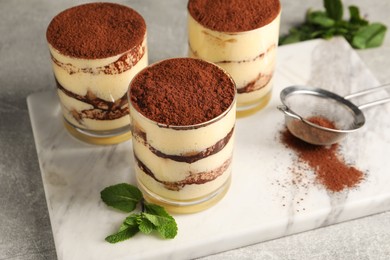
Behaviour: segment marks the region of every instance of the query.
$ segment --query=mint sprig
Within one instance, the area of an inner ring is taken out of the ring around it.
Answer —
[[[121,183],[113,186],[108,187],[101,191],[101,198],[107,205],[115,208],[125,212],[130,212],[134,210],[136,206],[143,198],[141,191],[136,187],[125,183]]]
[[[106,242],[115,243],[129,239],[139,232],[146,234],[150,234],[154,231],[164,239],[173,239],[177,234],[177,224],[174,218],[161,206],[145,201],[141,192],[137,187],[126,183],[122,183],[108,187],[101,191],[101,199],[109,206],[128,213],[133,211],[140,202],[141,206],[141,212],[130,214],[123,222],[116,233],[110,235],[105,238]]]
[[[307,10],[305,19],[303,23],[290,29],[288,34],[280,37],[279,44],[282,45],[318,38],[329,39],[335,36],[342,36],[350,43],[353,48],[360,49],[371,48],[380,46],[383,42],[387,28],[383,23],[371,23],[360,15],[360,9],[356,6],[348,6],[349,16],[350,16],[348,20],[343,20],[344,8],[342,0],[323,0],[324,10],[317,11]]]

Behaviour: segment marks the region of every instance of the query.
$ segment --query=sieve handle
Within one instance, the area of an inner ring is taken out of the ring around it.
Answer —
[[[277,105],[277,109],[281,111],[285,114],[296,119],[303,121],[303,119],[298,115],[291,111],[287,106],[283,105],[279,105],[278,107]]]
[[[388,83],[376,87],[353,93],[343,97],[345,98],[344,99],[350,100],[349,99],[372,93],[381,90],[388,88],[390,88],[390,83]],[[386,98],[371,102],[358,106],[359,109],[363,109],[374,106],[389,102],[390,102],[390,97],[388,98]]]
[[[390,102],[390,98],[386,98],[382,99],[375,101],[364,104],[358,106],[359,109],[363,109],[374,106],[382,104],[389,102]]]

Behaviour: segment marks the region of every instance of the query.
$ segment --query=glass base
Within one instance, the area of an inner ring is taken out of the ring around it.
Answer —
[[[64,125],[67,130],[71,135],[77,139],[90,144],[101,145],[108,145],[117,144],[129,140],[131,137],[131,132],[129,127],[123,127],[120,129],[108,132],[109,131],[92,131],[80,129],[76,127],[70,123],[64,118]]]
[[[269,91],[266,95],[261,98],[260,99],[250,103],[245,103],[241,104],[237,103],[237,110],[236,114],[237,118],[240,118],[248,116],[253,114],[261,110],[262,109],[268,104],[270,100],[272,95],[272,91]]]
[[[207,209],[213,206],[217,203],[224,197],[228,190],[230,186],[231,180],[231,175],[224,184],[218,190],[213,193],[203,197],[192,200],[184,200],[182,201],[178,200],[174,200],[163,198],[153,193],[149,190],[138,180],[138,186],[142,192],[144,197],[148,202],[156,204],[161,206],[165,208],[168,212],[173,213],[186,214],[199,212]]]

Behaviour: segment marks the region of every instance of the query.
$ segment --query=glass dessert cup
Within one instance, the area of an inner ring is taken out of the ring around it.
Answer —
[[[65,127],[72,136],[84,142],[101,145],[106,145],[120,143],[131,138],[129,112],[127,97],[128,84],[136,73],[148,65],[146,34],[146,24],[142,17],[131,8],[117,4],[103,3],[91,3],[73,7],[63,11],[53,18],[47,29],[47,38],[57,90]],[[126,21],[131,21],[136,29],[131,32],[125,32],[120,25]],[[132,42],[128,40],[129,34],[133,36]],[[110,23],[106,15],[113,18]],[[117,42],[114,47],[112,42]]]
[[[272,79],[274,74],[279,33],[280,21],[280,9],[277,16],[269,23],[261,27],[249,31],[228,32],[211,29],[200,23],[192,16],[190,11],[188,11],[188,33],[189,47],[188,56],[190,57],[203,59],[216,64],[226,70],[232,77],[236,83],[237,89],[237,116],[240,117],[248,116],[262,109],[269,103],[272,93]]]
[[[132,132],[132,139],[136,177],[139,187],[148,201],[164,206],[169,211],[175,213],[192,213],[204,210],[212,206],[222,199],[228,190],[231,182],[232,161],[236,112],[236,97],[234,93],[235,89],[231,90],[234,96],[228,108],[216,117],[204,122],[188,125],[173,125],[161,123],[149,118],[137,109],[131,97],[131,91],[134,80],[139,76],[137,75],[130,85],[129,97]],[[152,67],[164,62],[169,62],[175,59],[170,59],[152,65],[143,70],[140,74]],[[228,78],[234,89],[234,83],[230,76],[225,74]],[[215,67],[219,70],[215,65],[204,61],[198,61]],[[194,60],[189,58],[182,58],[188,60]]]

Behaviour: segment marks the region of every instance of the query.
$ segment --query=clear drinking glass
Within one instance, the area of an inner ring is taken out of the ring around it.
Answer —
[[[242,5],[234,6],[230,6],[229,1],[226,1],[227,5],[220,5],[210,14],[207,6],[214,0],[202,1],[206,7],[197,5],[198,0],[189,0],[188,11],[188,35],[189,49],[188,56],[203,59],[218,65],[227,71],[232,77],[236,83],[237,89],[237,117],[249,115],[261,109],[268,104],[272,91],[272,79],[275,68],[276,56],[278,44],[280,21],[280,7],[278,0],[273,1],[274,6],[272,12],[275,16],[269,18],[269,23],[257,28],[249,30],[237,30],[235,25],[247,18],[242,16],[243,9],[245,9],[244,2],[247,2],[249,6],[252,2],[243,0]],[[204,16],[211,15],[216,18],[222,20],[226,19],[225,14],[230,12],[232,18],[226,20],[226,24],[231,22],[237,15],[238,21],[232,25],[232,32],[228,27],[225,32],[220,29],[211,28],[220,21],[211,22],[209,18]],[[203,18],[200,22],[198,17]],[[272,1],[266,1],[263,3],[268,3]],[[259,9],[256,13],[260,13]],[[247,8],[254,8],[250,6]]]
[[[172,212],[189,213],[205,209],[217,203],[225,194],[230,186],[236,112],[235,84],[230,76],[223,71],[223,77],[229,78],[227,86],[219,86],[223,88],[230,88],[234,96],[223,112],[207,121],[188,125],[162,123],[150,118],[141,111],[136,103],[144,104],[144,101],[134,97],[132,90],[138,84],[144,84],[137,82],[139,77],[144,77],[156,66],[172,64],[172,68],[179,67],[182,73],[186,73],[186,67],[174,63],[177,59],[169,59],[152,65],[146,68],[137,75],[130,84],[129,93],[130,113],[132,124],[132,141],[135,163],[135,171],[138,184],[146,199],[155,203],[162,205]],[[196,99],[188,83],[183,81],[183,90],[181,94]],[[201,62],[222,71],[219,67],[204,61],[187,58],[180,58],[181,61],[192,62]],[[166,80],[167,84],[175,85],[175,73],[164,71],[170,78]],[[200,78],[194,85],[204,83]],[[175,109],[175,103],[169,109]],[[150,76],[151,81],[156,77]]]
[[[128,85],[135,74],[148,65],[146,33],[146,25],[142,16],[129,7],[117,4],[107,3],[90,3],[73,7],[63,11],[53,18],[47,29],[47,39],[52,61],[52,65],[57,86],[57,90],[66,129],[75,137],[86,142],[96,144],[115,144],[131,138],[129,112],[127,97]]]

